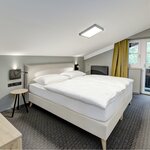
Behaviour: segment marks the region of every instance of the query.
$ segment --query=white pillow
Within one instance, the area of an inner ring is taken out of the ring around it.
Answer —
[[[68,72],[64,72],[59,75],[68,76],[69,78],[73,78],[86,75],[84,72],[78,71],[66,71]]]
[[[47,74],[49,75],[45,75],[37,77],[34,79],[32,80],[42,85],[46,85],[50,83],[60,82],[65,80],[69,79],[69,77],[60,75],[61,74]]]

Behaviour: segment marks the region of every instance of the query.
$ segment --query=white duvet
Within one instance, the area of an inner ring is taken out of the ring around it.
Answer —
[[[84,76],[78,77],[71,79],[69,79],[65,81],[53,84],[48,84],[50,85],[45,86],[46,89],[63,95],[76,99],[85,103],[86,103],[100,107],[105,109],[107,106],[109,104],[115,100],[114,97],[120,94],[129,84],[133,82],[133,80],[125,78],[121,78],[108,76],[96,75],[88,75]]]

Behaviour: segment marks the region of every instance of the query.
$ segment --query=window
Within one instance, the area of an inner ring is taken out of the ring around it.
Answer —
[[[146,54],[147,52],[146,57],[146,64],[150,64],[150,42],[147,42],[147,49]]]
[[[129,43],[129,63],[130,65],[134,65],[140,63],[138,62],[139,56],[139,43],[135,42],[136,43]]]
[[[129,43],[129,67],[132,68],[138,68],[142,70],[141,81],[142,83],[141,88],[141,92],[143,93],[150,94],[150,39],[141,39],[137,40],[130,40]]]

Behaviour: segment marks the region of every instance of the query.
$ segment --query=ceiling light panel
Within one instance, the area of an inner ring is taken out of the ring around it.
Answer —
[[[95,24],[91,26],[85,30],[78,34],[81,36],[89,38],[103,31],[104,29],[96,24]]]

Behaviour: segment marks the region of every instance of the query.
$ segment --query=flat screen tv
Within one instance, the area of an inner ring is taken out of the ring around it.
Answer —
[[[107,66],[102,66],[94,65],[92,66],[91,67],[91,74],[105,75],[108,75],[109,69],[109,67]]]
[[[9,70],[9,80],[21,79],[21,69],[17,69],[15,70]]]

